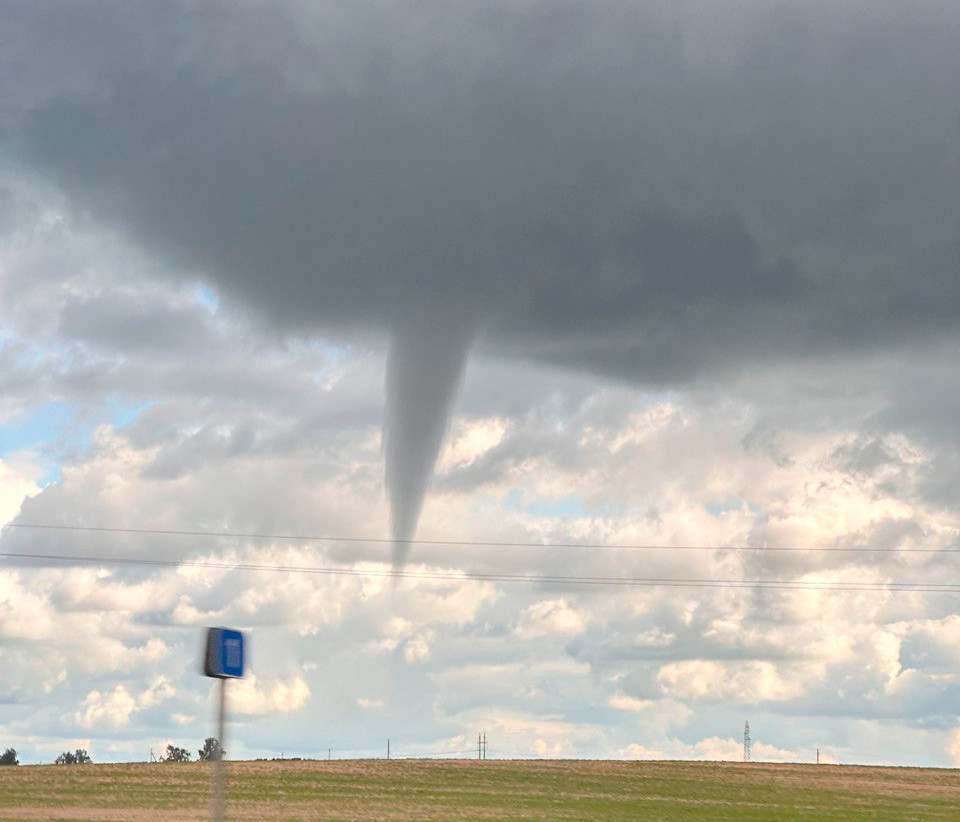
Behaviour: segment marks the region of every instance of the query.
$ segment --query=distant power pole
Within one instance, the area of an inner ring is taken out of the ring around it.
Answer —
[[[751,762],[751,742],[749,721],[745,721],[745,725],[743,741],[743,762]]]
[[[483,734],[483,754],[482,759],[484,760],[486,759],[487,747],[487,740],[485,732]]]
[[[387,758],[389,761],[390,757],[390,740],[388,737],[387,742]]]
[[[821,748],[817,747],[816,752],[816,764],[819,765],[820,763],[820,749]]]
[[[478,733],[478,761],[482,759],[482,735]]]

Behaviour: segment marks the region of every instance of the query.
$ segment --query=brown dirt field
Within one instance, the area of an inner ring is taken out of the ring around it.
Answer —
[[[960,772],[936,769],[686,762],[539,761],[335,760],[331,761],[228,762],[228,820],[311,820],[363,822],[370,820],[600,820],[734,820],[738,822],[882,820],[960,820]],[[0,768],[0,821],[48,819],[66,822],[154,822],[159,819],[208,820],[210,765],[200,763],[170,764],[135,763],[80,766],[27,766]]]

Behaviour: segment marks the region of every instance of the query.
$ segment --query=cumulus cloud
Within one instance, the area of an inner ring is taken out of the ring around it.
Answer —
[[[767,662],[750,662],[738,661],[732,664],[725,664],[715,661],[690,660],[670,663],[662,667],[657,675],[657,682],[664,693],[681,699],[695,697],[710,700],[724,699],[742,703],[753,703],[767,701],[780,701],[801,695],[804,685],[800,682],[786,682],[774,664]]]
[[[700,739],[729,739],[748,705],[776,712],[782,751],[811,747],[809,711],[941,726],[937,739],[916,736],[916,752],[947,749],[953,623],[933,600],[860,592],[789,591],[760,593],[572,588],[561,591],[470,580],[464,570],[651,576],[785,574],[813,582],[883,582],[907,562],[912,575],[935,579],[943,567],[937,556],[788,555],[723,551],[473,550],[456,553],[448,546],[425,546],[413,571],[453,573],[449,579],[407,579],[392,588],[381,575],[390,568],[383,546],[254,543],[213,549],[209,541],[134,540],[120,535],[60,543],[77,554],[164,551],[168,557],[289,567],[343,564],[360,575],[343,577],[192,567],[141,572],[106,567],[45,569],[17,566],[2,572],[5,637],[15,641],[27,625],[30,643],[5,647],[2,686],[11,698],[29,701],[29,682],[53,669],[50,695],[73,724],[87,712],[117,717],[123,690],[137,703],[120,729],[130,733],[163,721],[202,738],[206,708],[199,699],[196,670],[201,629],[212,621],[245,626],[252,633],[258,680],[239,689],[246,717],[274,716],[277,732],[251,724],[238,733],[237,751],[291,750],[302,733],[285,716],[306,715],[358,748],[372,714],[400,732],[410,720],[397,714],[426,710],[436,717],[423,744],[482,726],[514,755],[607,755],[635,744],[670,757],[730,755],[717,747],[696,748]],[[781,517],[809,517],[809,537],[832,546],[836,540],[859,541],[875,514],[831,512],[833,487],[881,517],[890,506],[903,506],[926,533],[949,539],[950,523],[939,507],[913,495],[913,482],[892,484],[836,462],[837,444],[850,438],[796,429],[780,438],[789,462],[742,441],[755,423],[750,407],[711,408],[653,400],[649,414],[627,390],[587,384],[562,414],[564,433],[538,438],[556,399],[540,398],[502,424],[472,412],[467,426],[496,433],[468,452],[492,466],[481,487],[441,486],[429,502],[429,526],[439,538],[461,530],[498,539],[746,545],[769,534]],[[317,476],[319,490],[284,500],[295,524],[365,507],[378,459],[374,418],[366,430],[329,445],[321,473],[296,446],[274,465],[275,451],[212,449],[203,471],[162,478],[150,470],[158,447],[134,426],[100,430],[87,453],[64,465],[61,480],[28,501],[32,516],[49,519],[56,509],[115,519],[148,510],[159,528],[182,521],[174,503],[187,488],[191,515],[265,522],[274,501],[251,493],[236,476],[239,465],[257,466],[261,476]],[[12,531],[2,537],[16,551],[42,545],[29,531]],[[84,627],[83,647],[62,641],[65,622]],[[385,683],[383,689],[357,696],[355,676]],[[351,391],[349,369],[367,366],[361,354],[331,391]],[[581,497],[576,506],[553,508],[560,491]],[[929,470],[927,458],[911,463],[912,477]],[[330,674],[329,658],[352,675]],[[327,712],[326,704],[348,706],[339,717]],[[845,732],[862,739],[864,731],[844,722]],[[908,532],[897,538],[908,548],[917,537]],[[164,685],[172,665],[185,672]],[[656,478],[634,467],[655,466]]]
[[[28,497],[36,495],[41,489],[35,482],[21,475],[0,459],[0,524],[5,524],[13,519],[19,511],[23,501]]]
[[[301,676],[294,676],[287,680],[275,679],[260,681],[255,674],[251,673],[244,678],[236,681],[230,685],[230,709],[241,716],[257,716],[296,711],[302,708],[310,697],[310,688]]]
[[[409,639],[404,643],[403,650],[404,659],[411,664],[425,661],[430,657],[432,649],[432,643],[434,639],[434,631],[428,630]]]
[[[96,690],[90,692],[83,701],[78,712],[74,714],[74,720],[80,727],[91,728],[96,726],[123,727],[128,723],[131,715],[137,705],[136,699],[130,694],[124,686],[119,685],[108,693],[102,693]]]
[[[950,734],[946,747],[946,751],[949,756],[954,766],[960,765],[960,729],[957,729]]]
[[[577,636],[586,630],[585,618],[564,599],[552,600],[543,600],[525,609],[520,616],[515,630],[522,636],[529,637],[548,635]]]
[[[618,752],[623,758],[628,759],[653,760],[662,760],[667,758],[662,751],[656,749],[652,749],[636,743],[632,743],[623,748]]]
[[[384,701],[377,699],[371,699],[363,697],[359,697],[357,700],[357,706],[365,710],[378,710],[384,707]]]

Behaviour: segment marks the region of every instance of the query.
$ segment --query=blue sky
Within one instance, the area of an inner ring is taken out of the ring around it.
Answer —
[[[147,401],[133,401],[114,396],[109,396],[94,404],[62,400],[43,403],[27,408],[0,425],[0,460],[18,452],[31,452],[34,461],[42,466],[41,476],[31,478],[41,486],[59,480],[61,464],[65,459],[74,459],[90,445],[93,430],[100,425],[108,424],[119,428],[133,421],[139,413],[151,404]]]

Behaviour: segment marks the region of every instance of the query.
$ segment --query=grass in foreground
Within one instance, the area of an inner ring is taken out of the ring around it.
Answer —
[[[423,822],[454,820],[617,820],[749,822],[799,820],[806,822],[911,822],[960,819],[960,774],[954,770],[686,762],[514,761],[343,760],[330,762],[228,762],[229,820],[415,820]],[[20,766],[0,769],[0,820],[42,819],[78,821],[203,820],[209,818],[209,764],[134,764],[74,766]]]

